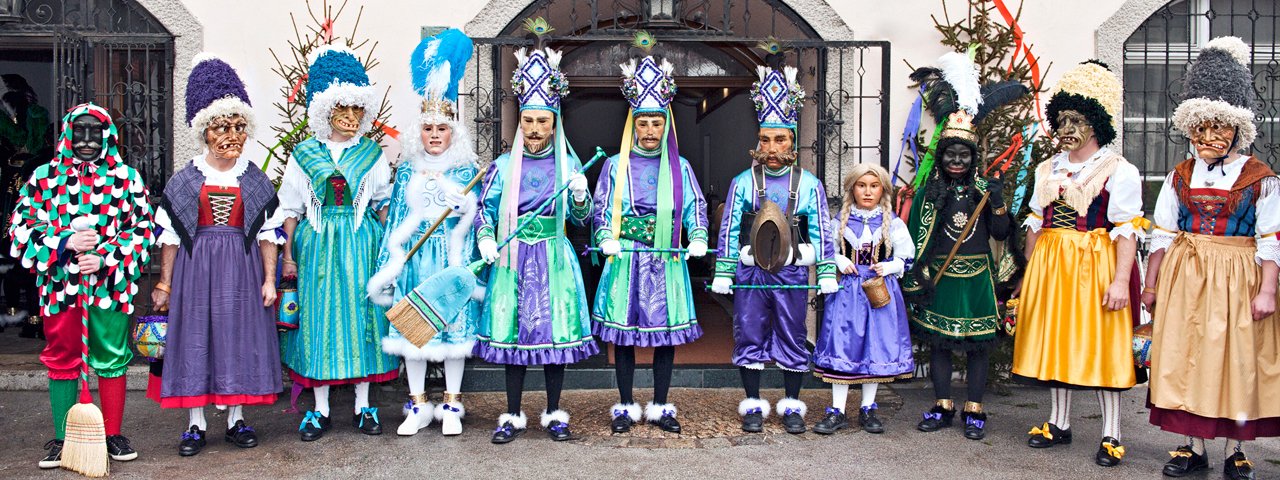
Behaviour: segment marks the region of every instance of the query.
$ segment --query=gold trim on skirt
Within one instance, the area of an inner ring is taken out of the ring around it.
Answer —
[[[1280,416],[1280,332],[1274,316],[1258,321],[1253,321],[1251,303],[1261,284],[1261,268],[1255,261],[1256,245],[1253,237],[1222,237],[1184,233],[1179,234],[1166,252],[1159,271],[1151,350],[1150,400],[1157,407],[1188,412],[1199,416],[1240,421]]]
[[[1130,307],[1114,311],[1107,310],[1102,301],[1116,271],[1115,247],[1107,231],[1099,229],[1086,232],[1048,227],[1042,230],[1028,261],[1021,292],[1012,373],[1023,377],[1089,388],[1131,388],[1136,382],[1132,353],[1132,307],[1138,299],[1131,299]]]

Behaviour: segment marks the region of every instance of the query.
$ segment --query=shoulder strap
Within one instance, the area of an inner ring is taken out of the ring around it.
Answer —
[[[983,194],[974,212],[970,216],[958,238],[938,271],[934,273],[932,280],[935,286],[954,259],[964,239],[967,238],[986,205],[990,196],[989,192]]]

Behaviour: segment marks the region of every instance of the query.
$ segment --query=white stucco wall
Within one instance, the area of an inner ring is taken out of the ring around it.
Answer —
[[[204,50],[219,54],[240,71],[262,124],[266,125],[279,119],[271,104],[279,98],[280,81],[270,70],[275,64],[268,47],[282,53],[293,33],[288,14],[307,20],[304,1],[221,0],[217,2],[198,0],[181,0],[202,28]],[[407,58],[418,41],[422,25],[466,26],[482,11],[489,16],[500,10],[509,16],[519,13],[526,0],[502,0],[494,5],[511,5],[504,9],[487,9],[487,0],[413,1],[369,1],[351,0],[336,29],[339,34],[351,31],[355,18],[355,8],[365,6],[359,31],[379,42],[375,52],[382,63],[370,73],[372,81],[381,89],[391,86],[392,122],[396,127],[408,124],[417,106],[408,84]],[[909,69],[903,60],[917,67],[930,64],[945,51],[929,16],[943,17],[943,3],[937,0],[899,0],[890,4],[880,0],[830,0],[820,11],[834,11],[858,40],[889,40],[892,44],[891,155],[897,156],[897,138],[913,97],[907,85]],[[1114,18],[1129,10],[1142,11],[1134,4],[1149,4],[1156,0],[1027,0],[1020,23],[1043,67],[1050,65],[1046,85],[1051,86],[1067,68],[1081,61],[1099,56],[1097,38],[1128,37],[1124,35],[1099,35],[1098,28],[1110,19],[1115,28],[1131,28],[1143,20],[1120,22]],[[820,32],[840,32],[840,22],[819,18],[810,20]],[[950,15],[955,18],[965,15],[967,0],[947,0]],[[801,9],[821,0],[783,0]],[[264,139],[270,133],[264,126],[259,133]],[[1016,9],[1016,0],[1007,0]],[[1120,58],[1110,54],[1102,57]]]

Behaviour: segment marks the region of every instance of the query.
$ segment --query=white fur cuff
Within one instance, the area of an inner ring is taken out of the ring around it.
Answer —
[[[793,398],[783,398],[777,402],[776,407],[777,411],[782,415],[790,412],[794,413],[798,413],[803,417],[807,412],[807,406],[803,401]]]
[[[520,412],[517,416],[509,413],[504,413],[500,415],[497,422],[499,427],[500,427],[509,422],[513,428],[522,430],[527,428],[527,417],[524,412]]]
[[[542,413],[540,420],[540,424],[545,428],[549,427],[551,421],[558,421],[564,424],[569,424],[569,415],[566,411],[557,409],[556,411]]]
[[[443,402],[436,405],[434,410],[435,418],[442,419],[447,416],[452,415],[458,418],[464,418],[466,413],[464,405],[459,402],[455,402],[447,403]],[[454,411],[455,408],[458,411]],[[446,407],[451,407],[447,409]]]
[[[740,416],[744,416],[751,410],[759,408],[763,416],[768,417],[770,410],[770,405],[767,400],[756,398],[746,398],[739,403],[738,410]]]
[[[645,418],[649,421],[658,421],[665,415],[669,415],[673,417],[677,415],[678,411],[675,405],[670,403],[658,404],[651,402],[645,406]]]
[[[617,403],[610,408],[610,417],[615,418],[621,415],[625,415],[634,422],[639,422],[642,417],[641,407],[638,404],[634,403],[627,404]]]

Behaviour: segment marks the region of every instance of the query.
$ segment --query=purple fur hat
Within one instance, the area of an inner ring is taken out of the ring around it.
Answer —
[[[244,85],[234,68],[218,57],[209,53],[201,53],[193,59],[191,72],[187,82],[186,97],[186,121],[193,129],[193,133],[200,144],[204,146],[206,129],[213,118],[235,115],[239,115],[248,122],[250,136],[253,135],[255,123],[252,108]]]

